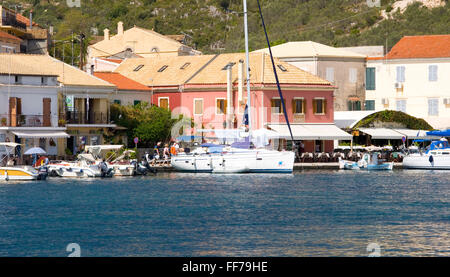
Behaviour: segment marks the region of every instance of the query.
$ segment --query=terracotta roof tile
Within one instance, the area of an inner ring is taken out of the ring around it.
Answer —
[[[47,55],[21,54],[12,54],[0,53],[0,74],[32,75],[58,76],[58,81],[68,86],[94,87],[115,89],[115,86],[103,80],[89,74],[77,68],[73,67]]]
[[[95,72],[94,75],[95,76],[112,84],[116,85],[119,90],[146,91],[150,91],[152,90],[148,87],[142,84],[128,78],[116,72]]]
[[[401,39],[391,50],[386,57],[388,59],[399,59],[422,58],[437,58],[450,57],[450,35],[425,35],[423,36],[406,36]]]
[[[0,31],[0,39],[2,38],[12,40],[19,42],[20,42],[23,40],[19,38],[8,33]]]
[[[186,84],[193,85],[198,85],[227,84],[227,71],[222,69],[229,63],[234,63],[232,70],[232,78],[234,83],[238,81],[238,66],[239,60],[245,60],[245,53],[234,53],[232,54],[209,55],[195,56],[182,56],[172,57],[129,59],[125,60],[115,71],[120,73],[136,81],[149,86],[174,86]],[[285,69],[284,71],[277,67],[277,71],[280,83],[284,84],[313,85],[320,85],[331,86],[330,82],[327,81],[280,60],[275,59],[275,63]],[[276,84],[275,80],[270,57],[264,53],[250,53],[251,83]]]

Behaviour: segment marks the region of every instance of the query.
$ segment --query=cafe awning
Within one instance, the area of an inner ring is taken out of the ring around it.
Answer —
[[[71,137],[66,133],[61,131],[13,131],[12,133],[18,137],[19,138],[67,138]]]
[[[342,130],[333,124],[291,124],[291,129],[295,140],[352,140],[352,135]],[[269,124],[268,127],[279,134],[281,138],[289,139],[291,138],[289,130],[287,124]]]
[[[425,139],[423,138],[434,139],[438,137],[427,136],[427,132],[423,130],[406,129],[398,128],[393,129],[385,128],[359,128],[359,132],[360,131],[369,135],[370,135],[372,139],[402,139],[403,136],[410,140],[417,139]]]
[[[385,128],[359,128],[359,132],[360,131],[371,136],[372,139],[399,139],[401,140],[404,135],[391,129]]]

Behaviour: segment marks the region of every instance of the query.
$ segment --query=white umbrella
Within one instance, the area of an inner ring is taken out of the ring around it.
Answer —
[[[46,154],[46,151],[39,147],[33,147],[35,148],[31,148],[27,150],[24,154],[27,155],[42,154]]]

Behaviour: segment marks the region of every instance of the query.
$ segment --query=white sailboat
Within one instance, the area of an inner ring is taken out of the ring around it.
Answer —
[[[403,162],[403,168],[410,169],[429,169],[450,170],[450,145],[447,140],[443,139],[439,141],[433,141],[429,147],[424,151],[418,151],[414,153],[410,153],[404,157]],[[450,131],[447,131],[449,136],[450,135]]]
[[[231,146],[223,149],[220,153],[209,153],[206,149],[206,153],[197,153],[183,154],[172,157],[171,162],[172,166],[178,171],[201,172],[224,173],[292,173],[295,159],[295,153],[291,151],[280,151],[265,149],[250,148],[244,149]],[[244,11],[244,23],[245,37],[246,59],[247,105],[247,107],[251,107],[250,78],[249,65],[248,29],[247,24],[247,7],[246,0],[243,1]],[[258,136],[257,131],[252,131],[250,109],[246,109],[248,118],[248,126],[249,132],[244,137],[248,137],[249,142],[254,138]]]

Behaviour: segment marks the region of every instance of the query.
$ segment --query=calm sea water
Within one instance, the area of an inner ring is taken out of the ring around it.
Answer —
[[[368,256],[367,246],[371,243],[378,243],[382,256],[450,256],[450,171],[408,171],[396,170],[390,172],[321,171],[312,170],[289,175],[222,175],[169,173],[151,177],[80,180],[51,179],[45,182],[0,183],[0,256],[67,256],[66,245],[77,242],[81,248],[81,256],[315,256]]]

